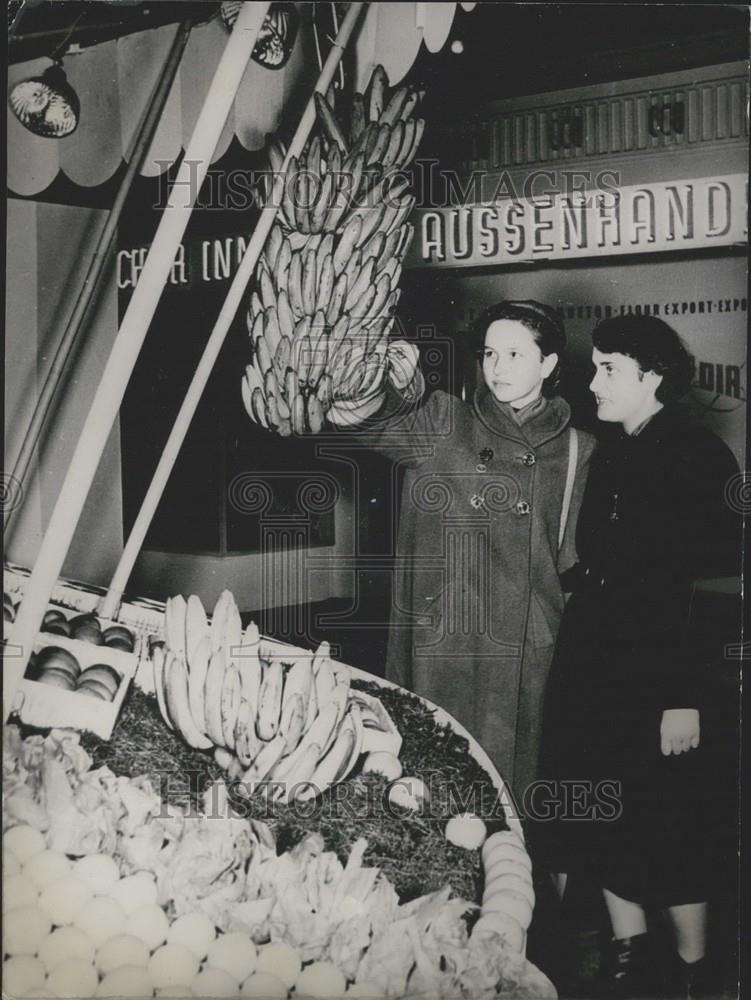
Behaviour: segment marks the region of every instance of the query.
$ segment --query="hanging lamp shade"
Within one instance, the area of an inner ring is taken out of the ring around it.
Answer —
[[[80,110],[80,101],[73,88],[68,82],[61,64],[56,62],[40,76],[20,81],[10,90],[9,103],[14,114],[27,129],[36,135],[49,138],[62,138],[71,134],[78,125]]]
[[[259,32],[258,39],[252,54],[253,60],[266,67],[275,69],[283,67],[288,60],[294,46],[298,25],[298,14],[292,2],[279,2],[272,4]],[[221,17],[228,30],[232,29],[244,0],[227,0],[221,4]]]

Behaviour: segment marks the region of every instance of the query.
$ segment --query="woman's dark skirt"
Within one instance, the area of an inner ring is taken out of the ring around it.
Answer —
[[[576,595],[569,600],[560,631],[546,698],[541,774],[554,800],[557,814],[551,819],[529,817],[530,842],[545,867],[551,872],[587,872],[602,887],[629,901],[667,906],[706,900],[713,856],[708,838],[711,771],[706,747],[667,757],[661,754],[660,729],[663,707],[695,707],[665,705],[661,671],[670,653],[668,636],[636,640],[614,635],[602,602],[597,596]]]

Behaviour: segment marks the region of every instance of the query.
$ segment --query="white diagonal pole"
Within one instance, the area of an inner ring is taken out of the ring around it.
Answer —
[[[252,235],[205,348],[172,429],[106,595],[99,608],[101,616],[111,618],[115,616],[124,591],[161,497],[219,353],[245,293],[246,288],[271,229],[279,207],[281,186],[284,182],[286,168],[292,156],[299,157],[315,121],[315,103],[312,94],[286,154],[282,169],[276,177],[271,196],[261,212]],[[363,7],[364,3],[351,3],[313,91],[326,93]]]
[[[3,657],[3,720],[7,718],[13,706],[17,685],[23,673],[52,590],[58,578],[109,435],[123,398],[130,377],[172,266],[191,214],[192,209],[270,4],[266,2],[248,2],[243,4],[211,83],[139,279],[118,332],[59,494],[8,640],[23,651],[20,657]]]

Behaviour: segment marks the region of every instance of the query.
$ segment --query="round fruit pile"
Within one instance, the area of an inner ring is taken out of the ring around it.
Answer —
[[[114,858],[103,854],[88,855],[72,862],[64,853],[47,848],[44,835],[29,825],[11,827],[2,838],[5,869],[3,963],[3,981],[7,992],[13,996],[102,997],[196,996],[207,997],[285,997],[295,985],[309,996],[329,995],[315,990],[344,992],[345,979],[331,963],[317,962],[304,968],[296,949],[279,941],[257,947],[247,932],[219,933],[207,916],[199,911],[185,913],[170,921],[158,902],[155,876],[143,871],[122,878]]]
[[[82,669],[77,657],[67,649],[55,645],[45,647],[31,657],[27,675],[38,682],[83,694],[106,701],[113,701],[122,679],[116,669],[109,664],[97,663]]]

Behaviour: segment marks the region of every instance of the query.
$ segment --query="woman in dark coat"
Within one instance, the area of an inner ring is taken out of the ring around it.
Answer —
[[[666,907],[676,932],[678,952],[695,981],[704,952],[707,889],[706,840],[701,782],[701,710],[705,699],[704,682],[692,652],[688,624],[693,580],[733,573],[739,553],[738,521],[725,498],[725,487],[738,469],[730,452],[711,432],[689,425],[674,402],[689,386],[694,365],[675,332],[657,317],[620,317],[600,323],[593,335],[595,375],[590,387],[597,399],[599,420],[619,425],[617,435],[599,448],[592,465],[577,529],[578,564],[569,576],[567,589],[573,590],[564,614],[547,694],[544,740],[545,776],[589,788],[590,813],[578,812],[579,821],[559,814],[560,823],[538,824],[551,872],[567,873],[581,869],[593,871],[604,893],[615,936],[610,985],[619,996],[630,996],[646,987],[650,971],[644,904]]]
[[[488,310],[477,324],[479,354],[484,380],[471,403],[437,390],[421,406],[402,415],[386,413],[374,444],[405,468],[398,536],[398,555],[387,659],[387,678],[440,705],[465,726],[487,752],[518,798],[536,777],[545,685],[563,604],[558,572],[574,563],[573,532],[594,439],[588,434],[570,432],[570,410],[563,398],[541,394],[546,380],[554,382],[565,343],[564,329],[553,310],[534,302],[505,302]],[[402,388],[408,397],[418,375],[417,353],[404,344]],[[570,485],[568,516],[563,513],[567,479]],[[562,545],[559,537],[563,520],[567,526]]]

